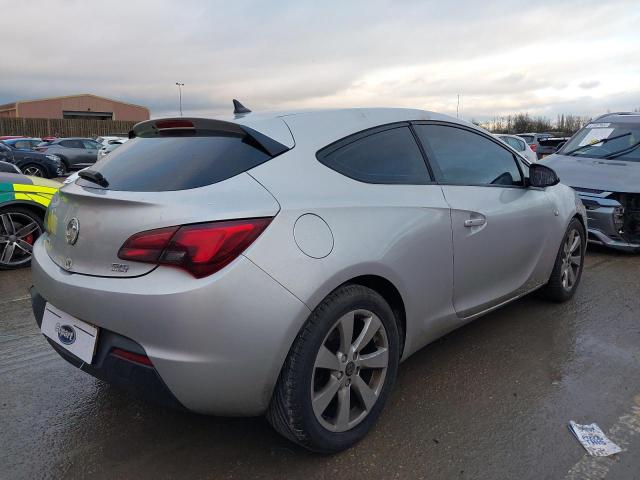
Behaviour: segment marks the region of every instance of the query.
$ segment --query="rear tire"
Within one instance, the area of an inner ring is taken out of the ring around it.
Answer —
[[[293,344],[280,374],[267,414],[267,419],[280,434],[309,450],[321,453],[334,453],[348,448],[363,438],[376,421],[395,382],[399,360],[399,337],[395,317],[387,302],[375,291],[360,285],[346,285],[332,292],[312,313]]]
[[[543,287],[539,291],[540,296],[548,300],[558,302],[564,302],[570,299],[575,293],[580,282],[582,273],[587,242],[586,235],[584,227],[580,221],[574,218],[570,223],[568,227],[558,252],[552,273],[548,283]]]

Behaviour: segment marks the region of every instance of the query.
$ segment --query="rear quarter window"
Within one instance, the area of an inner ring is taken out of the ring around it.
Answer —
[[[368,134],[364,132],[346,138],[324,148],[317,153],[318,160],[328,167],[352,179],[367,183],[386,184],[425,184],[431,182],[424,158],[413,135],[407,126],[394,127]]]
[[[124,143],[95,164],[91,169],[100,172],[109,182],[108,189],[124,191],[172,191],[196,188],[217,183],[244,172],[273,158],[246,136],[216,132],[210,135],[163,137],[136,137]],[[79,178],[78,184],[95,187],[96,185]]]

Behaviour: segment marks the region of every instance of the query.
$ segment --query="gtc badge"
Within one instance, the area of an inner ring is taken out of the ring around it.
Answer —
[[[79,235],[79,222],[77,218],[72,218],[68,223],[66,229],[65,237],[68,244],[73,245],[76,243]]]

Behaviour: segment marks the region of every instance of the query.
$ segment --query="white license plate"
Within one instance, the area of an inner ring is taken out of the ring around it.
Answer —
[[[91,364],[97,343],[98,328],[80,320],[58,309],[47,302],[45,309],[41,327],[41,332],[46,336],[85,362]]]

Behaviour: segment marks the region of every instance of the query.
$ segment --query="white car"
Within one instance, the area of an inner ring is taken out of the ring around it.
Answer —
[[[514,135],[504,134],[494,134],[494,136],[498,138],[505,143],[511,147],[527,159],[531,163],[537,162],[537,155],[523,139],[518,136]]]
[[[119,138],[115,140],[108,140],[107,144],[104,145],[98,152],[97,160],[99,160],[121,145],[126,142],[127,139]]]
[[[112,141],[117,141],[124,142],[128,140],[128,136],[124,135],[112,135],[102,136],[95,138],[95,141],[99,143],[103,146],[109,145],[108,144]]]

